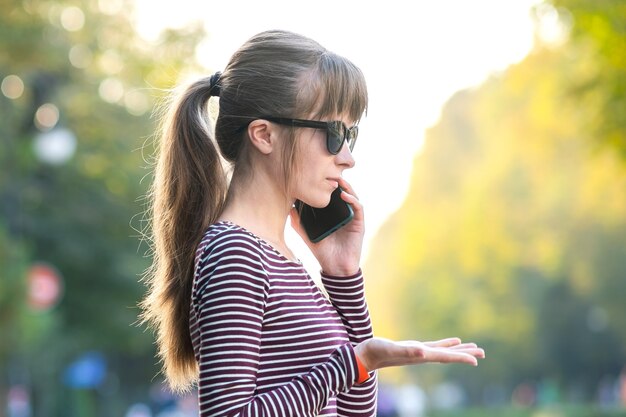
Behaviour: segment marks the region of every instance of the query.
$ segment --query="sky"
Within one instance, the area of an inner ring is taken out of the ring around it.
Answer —
[[[443,104],[458,90],[476,87],[489,77],[522,60],[532,48],[534,36],[531,9],[539,0],[463,0],[411,1],[319,0],[312,2],[277,0],[237,1],[208,1],[178,0],[174,3],[136,0],[135,16],[136,28],[143,37],[154,41],[162,29],[169,27],[179,28],[199,20],[204,24],[208,36],[198,49],[198,60],[211,72],[223,69],[233,52],[252,35],[267,29],[286,29],[311,37],[330,50],[345,56],[362,69],[368,83],[369,103],[367,114],[359,123],[359,136],[354,153],[356,168],[345,171],[344,176],[352,185],[365,208],[366,222],[364,257],[368,255],[369,244],[385,220],[400,207],[408,192],[412,168],[424,140],[425,130],[437,123]],[[291,248],[311,272],[320,269],[299,238],[288,230],[286,237]]]

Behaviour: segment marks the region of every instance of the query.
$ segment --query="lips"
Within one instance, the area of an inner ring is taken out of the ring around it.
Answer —
[[[337,188],[339,185],[339,179],[337,178],[327,178],[326,180],[331,183],[334,187],[335,188]]]

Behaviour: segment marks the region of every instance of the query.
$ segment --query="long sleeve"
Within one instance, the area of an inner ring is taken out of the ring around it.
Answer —
[[[361,269],[355,275],[344,277],[336,277],[328,275],[322,272],[321,279],[333,305],[341,318],[348,333],[351,342],[355,345],[363,341],[373,337],[373,332],[369,312],[365,298],[364,281]]]
[[[316,416],[327,405],[330,398],[351,389],[357,378],[357,365],[353,346],[349,343],[343,343],[324,361],[312,367],[306,372],[293,377],[290,382],[258,393],[258,380],[260,362],[262,334],[270,289],[266,262],[260,254],[258,243],[244,234],[231,234],[221,239],[200,254],[192,296],[192,317],[190,329],[199,366],[199,400],[201,416],[273,416]]]
[[[361,342],[373,337],[373,330],[365,296],[363,275],[360,269],[355,275],[344,277],[336,277],[321,273],[321,279],[323,284],[348,333],[351,343],[355,346]],[[376,415],[377,386],[377,371],[370,372],[370,379],[359,385],[355,385],[348,393],[339,393],[337,403],[339,415],[349,417],[372,417]]]

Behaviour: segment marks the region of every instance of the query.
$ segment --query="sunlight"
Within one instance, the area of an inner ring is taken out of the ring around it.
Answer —
[[[423,132],[437,121],[443,104],[456,91],[478,85],[491,75],[524,58],[533,46],[533,23],[530,11],[538,0],[522,0],[511,2],[484,0],[469,2],[451,0],[415,3],[394,1],[384,3],[351,1],[340,2],[318,1],[311,8],[295,7],[287,1],[198,3],[190,0],[178,0],[177,7],[145,0],[136,0],[136,21],[138,31],[147,39],[155,40],[164,27],[183,27],[191,22],[202,20],[208,36],[197,50],[198,60],[210,72],[222,69],[234,51],[252,35],[263,30],[278,28],[295,31],[311,37],[329,49],[348,57],[362,69],[368,82],[370,103],[367,115],[361,122],[359,143],[355,153],[357,168],[345,176],[352,182],[367,210],[368,224],[365,247],[388,216],[396,210],[405,198],[415,157],[423,143]]]

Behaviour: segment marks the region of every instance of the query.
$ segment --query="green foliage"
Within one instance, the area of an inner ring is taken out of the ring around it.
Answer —
[[[565,14],[572,23],[571,37],[570,41],[582,58],[591,63],[584,75],[572,81],[569,91],[572,99],[592,112],[589,126],[599,144],[607,144],[619,150],[626,159],[626,3],[621,1],[573,0],[550,0],[550,2],[561,9],[561,15]]]
[[[196,46],[203,34],[197,27],[167,32],[155,45],[138,38],[128,17],[131,4],[125,0],[119,10],[100,10],[106,2],[92,0],[63,2],[0,0],[0,82],[9,75],[17,75],[24,83],[24,93],[12,99],[0,94],[0,253],[1,270],[0,297],[0,389],[9,377],[13,383],[32,381],[37,415],[52,414],[63,400],[61,380],[64,368],[86,350],[104,351],[109,365],[110,377],[115,379],[119,396],[129,401],[140,385],[143,396],[156,371],[152,335],[137,326],[137,304],[145,290],[139,279],[149,262],[147,245],[140,245],[138,229],[143,229],[144,196],[149,181],[142,181],[153,150],[150,145],[155,126],[149,112],[166,90],[174,86],[180,73],[199,68],[193,57]],[[62,165],[51,165],[37,159],[32,142],[44,127],[37,127],[34,120],[37,109],[47,102],[58,108],[59,119],[56,125],[70,130],[77,139],[76,154]],[[33,261],[45,261],[55,266],[63,276],[64,290],[61,301],[52,311],[41,313],[31,312],[26,304],[25,271]],[[111,415],[122,415],[123,409],[110,409]],[[4,364],[14,370],[8,377]]]
[[[571,97],[572,88],[587,75],[590,67],[604,62],[590,62],[584,48],[573,42],[554,49],[539,47],[522,62],[473,90],[459,92],[449,100],[437,125],[428,131],[424,147],[415,160],[411,189],[403,205],[380,230],[365,268],[368,278],[368,297],[377,334],[393,338],[427,340],[451,336],[479,342],[488,352],[477,370],[458,367],[444,368],[453,377],[465,383],[474,399],[481,398],[482,389],[493,384],[512,389],[523,380],[555,379],[563,391],[574,385],[584,387],[586,398],[592,399],[601,376],[618,374],[626,360],[626,280],[622,279],[626,266],[626,166],[615,148],[594,146],[603,139],[595,128],[597,115],[586,100],[580,103]],[[410,368],[420,381],[436,381],[434,368]],[[607,79],[600,84],[605,98],[611,88]]]
[[[23,245],[17,244],[8,239],[7,233],[4,229],[0,229],[0,263],[3,267],[0,273],[0,329],[2,329],[2,337],[0,340],[0,373],[6,363],[14,348],[19,345],[20,340],[18,327],[16,324],[20,322],[24,314],[25,307],[24,302],[26,298],[26,283],[25,279],[28,255],[26,250]]]

